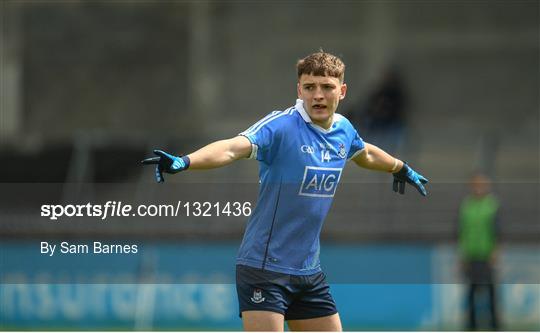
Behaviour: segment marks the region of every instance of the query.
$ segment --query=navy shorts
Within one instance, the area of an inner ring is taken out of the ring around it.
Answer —
[[[244,311],[256,310],[261,311],[270,311],[283,314],[286,320],[310,319],[332,315],[338,312],[335,303],[330,293],[325,274],[321,272],[310,275],[291,275],[264,270],[243,265],[236,265],[236,286],[238,295],[240,315]]]

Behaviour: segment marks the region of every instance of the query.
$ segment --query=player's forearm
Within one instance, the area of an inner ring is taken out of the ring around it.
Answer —
[[[251,149],[251,144],[243,142],[239,142],[239,137],[231,139],[216,141],[188,155],[190,162],[190,169],[210,169],[225,166],[239,159],[249,156]]]
[[[362,152],[358,157],[354,159],[355,163],[360,166],[367,169],[380,171],[391,172],[396,172],[400,170],[403,166],[403,162],[387,153],[383,150],[376,146],[365,142],[365,152]]]

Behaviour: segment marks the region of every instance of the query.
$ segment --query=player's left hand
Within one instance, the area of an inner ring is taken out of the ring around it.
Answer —
[[[428,183],[427,179],[415,171],[407,164],[403,162],[403,167],[397,172],[392,174],[394,178],[393,185],[393,191],[404,195],[405,189],[405,183],[409,183],[417,189],[422,196],[427,196],[427,192],[424,187],[424,184]]]
[[[141,161],[142,164],[149,164],[156,165],[155,172],[155,177],[157,182],[160,183],[164,182],[163,172],[174,174],[187,169],[189,167],[190,161],[187,156],[175,156],[167,153],[161,150],[153,150],[154,154],[158,156],[156,157],[147,158]]]

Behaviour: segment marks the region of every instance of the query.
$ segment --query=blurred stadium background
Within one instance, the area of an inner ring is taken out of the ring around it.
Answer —
[[[461,330],[464,313],[464,289],[457,269],[456,220],[460,199],[467,193],[466,181],[473,170],[483,170],[494,179],[494,189],[502,205],[501,259],[498,264],[500,308],[504,329],[540,330],[540,236],[539,1],[360,1],[317,2],[177,1],[7,1],[1,1],[0,178],[0,240],[1,244],[0,329],[147,329],[240,330],[234,287],[234,259],[246,218],[113,219],[103,222],[83,218],[55,223],[39,216],[39,205],[46,203],[103,202],[107,199],[156,203],[169,200],[208,200],[243,199],[256,201],[257,164],[248,160],[223,169],[177,175],[159,187],[153,183],[153,171],[137,165],[155,147],[186,153],[211,141],[236,135],[272,110],[290,107],[296,98],[295,61],[321,47],[344,58],[348,93],[340,109],[359,113],[387,66],[400,67],[409,100],[402,146],[396,151],[430,179],[428,200],[413,195],[399,197],[390,192],[390,178],[353,167],[347,168],[323,232],[322,264],[328,270],[345,329]],[[39,256],[39,241],[87,240],[123,240],[143,244],[138,256],[46,258]],[[112,271],[121,275],[116,281],[105,275]],[[171,281],[155,277],[169,274],[176,277]]]

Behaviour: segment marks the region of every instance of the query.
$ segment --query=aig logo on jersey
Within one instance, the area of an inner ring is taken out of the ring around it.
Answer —
[[[300,188],[299,195],[317,197],[333,197],[335,193],[342,169],[340,168],[330,168],[306,166],[302,183]]]

